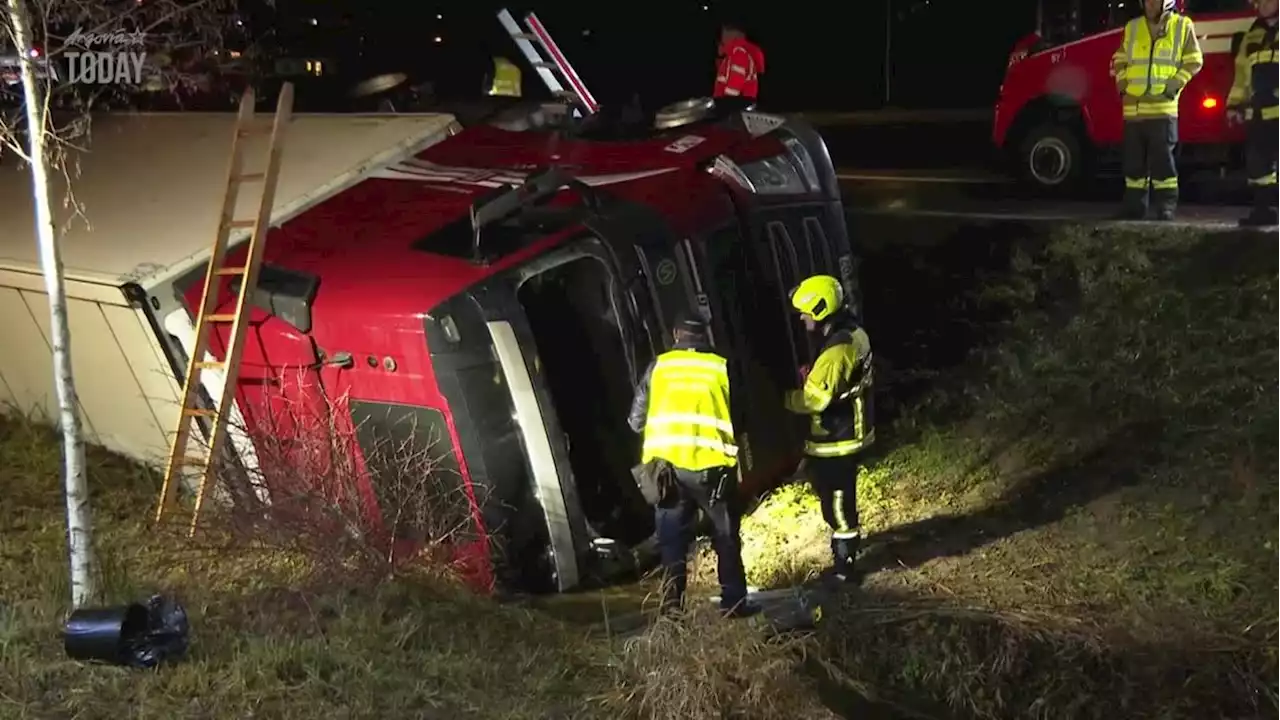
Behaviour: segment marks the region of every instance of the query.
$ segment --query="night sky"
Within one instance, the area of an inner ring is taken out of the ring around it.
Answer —
[[[624,101],[637,92],[649,109],[673,100],[711,93],[719,25],[726,20],[739,24],[767,53],[767,71],[761,80],[761,106],[778,110],[876,109],[885,105],[885,35],[891,43],[890,105],[913,108],[989,108],[995,100],[1011,46],[1035,27],[1037,11],[1034,0],[980,3],[969,0],[868,0],[844,4],[804,0],[782,3],[756,3],[697,0],[622,4],[569,2],[507,3],[471,0],[448,7],[445,3],[408,0],[276,0],[291,42],[318,49],[339,60],[342,76],[333,82],[351,83],[379,72],[404,71],[416,81],[432,80],[441,96],[476,96],[495,53],[523,62],[493,15],[499,7],[508,6],[518,18],[531,9],[537,12],[599,100],[609,103]],[[1139,12],[1137,0],[1042,0],[1047,21],[1073,16],[1089,31],[1100,31],[1113,17],[1121,20]],[[541,86],[526,66],[526,93]],[[1191,5],[1222,5],[1246,0],[1200,0]],[[892,21],[886,34],[886,9],[892,5]]]

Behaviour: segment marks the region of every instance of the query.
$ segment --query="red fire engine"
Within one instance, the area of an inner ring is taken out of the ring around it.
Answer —
[[[810,273],[836,274],[856,298],[855,266],[834,169],[821,136],[805,124],[762,113],[721,111],[707,98],[669,105],[641,129],[612,126],[532,14],[528,33],[500,14],[528,58],[535,37],[551,59],[533,65],[553,91],[569,101],[549,116],[547,103],[530,100],[387,167],[272,230],[254,302],[257,306],[235,398],[250,433],[310,432],[280,419],[282,405],[314,407],[352,437],[370,465],[379,443],[418,444],[436,456],[435,482],[452,488],[430,513],[467,532],[451,547],[476,583],[563,592],[600,577],[615,549],[638,547],[652,536],[652,515],[631,478],[640,440],[625,424],[634,384],[652,357],[669,346],[672,323],[679,313],[698,312],[710,320],[715,343],[734,367],[744,492],[759,492],[788,474],[799,460],[800,439],[780,403],[785,389],[798,385],[797,368],[811,356],[810,340],[789,310],[787,291]],[[361,493],[390,526],[381,469],[369,466]],[[177,296],[189,311],[199,305],[203,277],[188,277]],[[140,303],[160,319],[176,301],[158,294]],[[395,527],[399,544],[423,544],[421,529]],[[180,346],[168,344],[175,366],[186,365]]]
[[[1058,35],[1033,33],[1019,42],[1011,53],[995,112],[992,141],[1002,150],[1019,176],[1047,190],[1067,190],[1101,164],[1111,161],[1121,141],[1123,127],[1121,103],[1110,74],[1110,58],[1121,40],[1126,17],[1109,13],[1106,30],[1078,38],[1069,32]],[[1224,168],[1239,159],[1234,156],[1243,140],[1243,128],[1227,124],[1225,102],[1232,81],[1234,50],[1254,18],[1245,0],[1229,0],[1225,3],[1191,3],[1190,10],[1204,56],[1204,67],[1182,93],[1179,111],[1179,132],[1183,162]],[[1112,2],[1108,7],[1117,10],[1121,5]]]

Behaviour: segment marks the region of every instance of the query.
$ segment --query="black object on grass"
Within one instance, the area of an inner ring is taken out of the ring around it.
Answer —
[[[76,660],[95,661],[140,668],[151,668],[167,660],[180,660],[189,646],[189,624],[185,609],[173,599],[155,595],[146,602],[103,608],[84,608],[74,611],[65,624],[64,649],[68,656]]]

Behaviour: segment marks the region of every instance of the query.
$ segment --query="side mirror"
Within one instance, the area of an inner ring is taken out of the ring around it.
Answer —
[[[1245,32],[1241,31],[1233,34],[1231,41],[1231,57],[1235,57],[1243,41]]]

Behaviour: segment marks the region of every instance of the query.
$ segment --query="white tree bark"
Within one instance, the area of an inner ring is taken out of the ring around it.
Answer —
[[[59,411],[59,422],[64,448],[64,487],[67,519],[72,607],[77,609],[97,597],[84,443],[73,376],[63,268],[52,209],[49,159],[46,136],[49,126],[48,109],[43,86],[36,78],[30,52],[33,45],[30,20],[24,0],[8,0],[8,14],[16,48],[22,59],[21,73],[25,102],[30,169],[34,202],[37,240],[51,314],[51,343]]]

